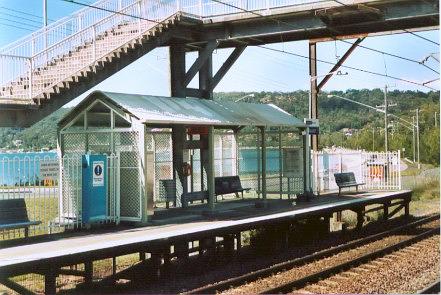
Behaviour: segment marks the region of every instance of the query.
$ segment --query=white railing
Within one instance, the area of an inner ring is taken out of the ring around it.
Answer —
[[[316,192],[322,192],[338,190],[334,177],[334,173],[349,172],[353,172],[358,183],[365,183],[361,188],[367,190],[400,190],[402,186],[401,183],[401,165],[400,152],[388,152],[348,151],[340,151],[336,152],[314,152],[312,155],[314,187]]]
[[[210,18],[221,15],[242,13],[246,10],[257,11],[265,11],[264,14],[270,14],[270,9],[288,6],[294,6],[324,2],[336,3],[331,1],[295,0],[224,0],[228,5],[207,0],[101,0],[92,5],[47,26],[5,47],[0,50],[0,102],[6,100],[26,100],[30,103],[34,103],[34,98],[41,98],[43,94],[52,91],[52,88],[60,83],[73,78],[94,65],[96,61],[130,41],[135,39],[162,21],[179,12],[183,12],[198,18]]]
[[[29,236],[50,234],[62,232],[66,229],[81,228],[85,225],[81,222],[82,178],[81,156],[75,155],[64,156],[61,162],[55,153],[44,154],[40,153],[3,154],[0,158],[0,207],[3,213],[13,214],[14,212],[5,212],[5,205],[1,203],[3,200],[18,199],[24,200],[29,221],[40,223],[29,227]],[[107,210],[105,223],[119,223],[119,157],[110,154],[107,158],[107,187],[106,206]],[[18,229],[4,230],[0,229],[0,240],[24,238],[24,228]],[[16,210],[14,207],[9,210]]]
[[[40,223],[29,228],[29,235],[37,235],[52,232],[51,223],[56,219],[58,211],[58,159],[55,153],[46,154],[40,153],[23,153],[19,154],[3,154],[0,158],[0,201],[15,199],[23,199],[26,206],[26,211],[29,221],[35,221]],[[0,231],[1,240],[19,238],[24,236],[24,230],[22,229]],[[1,204],[2,210],[10,210]],[[7,214],[14,214],[14,212],[7,212],[1,211]],[[14,208],[9,209],[14,211]]]

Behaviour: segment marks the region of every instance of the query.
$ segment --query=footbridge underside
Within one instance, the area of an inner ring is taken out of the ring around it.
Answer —
[[[179,4],[156,21],[147,20],[148,13],[140,8],[138,18],[123,19],[123,15],[116,13],[90,26],[92,32],[86,37],[78,38],[86,29],[81,30],[36,53],[17,57],[14,50],[0,51],[0,62],[6,73],[0,80],[0,126],[26,127],[33,124],[157,47],[170,46],[171,96],[211,98],[213,90],[243,52],[247,46],[302,40],[309,40],[314,43],[338,39],[361,38],[374,35],[402,33],[412,31],[436,29],[439,25],[439,2],[434,0],[414,1],[392,0],[366,1],[324,1],[304,4],[292,3],[251,9],[246,5],[213,1],[216,7],[211,6],[212,15],[206,12],[208,7],[200,6],[196,12]],[[236,48],[217,73],[212,73],[211,54],[217,48]],[[186,72],[185,53],[198,50],[200,56]],[[199,72],[199,89],[186,87]],[[104,26],[112,17],[120,19]],[[60,45],[68,41],[71,47]],[[23,68],[16,75],[17,68]]]

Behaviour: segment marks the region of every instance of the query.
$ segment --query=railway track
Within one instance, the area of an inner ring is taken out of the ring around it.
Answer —
[[[297,280],[272,288],[264,290],[260,294],[266,294],[289,293],[306,285],[306,284],[315,283],[336,274],[346,271],[362,264],[367,263],[378,258],[394,252],[401,249],[415,244],[435,234],[439,234],[439,228],[426,230],[422,233],[410,238],[392,245],[364,255],[351,260],[320,271],[316,272]]]
[[[280,263],[273,266],[232,278],[214,284],[194,289],[183,294],[200,294],[215,293],[246,284],[246,283],[269,277],[275,274],[303,265],[321,260],[370,243],[417,228],[431,222],[439,221],[439,215],[433,215],[392,229],[356,240],[347,243],[333,248],[323,250],[310,255]],[[304,285],[320,278],[329,276],[352,265],[360,264],[364,261],[368,261],[376,257],[380,257],[393,250],[402,248],[426,237],[429,237],[439,232],[439,228],[427,230],[420,234],[390,246],[359,257],[358,258],[327,269],[322,271],[311,274],[294,281],[261,291],[261,293],[280,293],[289,292],[296,288]]]
[[[425,288],[417,292],[419,293],[416,294],[439,294],[440,292],[440,280],[437,280],[437,281],[429,285]]]

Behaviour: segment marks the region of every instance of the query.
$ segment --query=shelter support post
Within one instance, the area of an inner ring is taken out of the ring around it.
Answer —
[[[208,206],[210,211],[213,211],[215,206],[215,192],[214,165],[214,127],[209,125],[208,130],[208,162],[207,177],[208,199]]]
[[[303,137],[303,159],[304,159],[303,163],[304,167],[303,167],[304,189],[304,193],[307,198],[309,201],[309,197],[312,193],[311,182],[311,154],[309,136],[309,129],[307,126],[302,133]]]
[[[267,199],[266,178],[266,143],[265,134],[266,128],[261,126],[260,130],[261,134],[261,152],[262,178],[262,197],[264,204],[264,206]]]
[[[183,168],[184,158],[184,145],[186,137],[186,131],[184,126],[180,125],[175,125],[172,129],[172,135],[173,157],[173,168],[174,172],[173,174],[173,178],[176,182],[176,190],[177,198],[183,194],[188,192],[187,178],[184,174]],[[185,207],[187,206],[187,202],[181,202],[182,206]]]

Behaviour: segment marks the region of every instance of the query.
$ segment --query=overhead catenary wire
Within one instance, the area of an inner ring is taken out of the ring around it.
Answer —
[[[432,87],[425,85],[421,83],[402,78],[397,77],[389,75],[387,75],[372,71],[345,65],[341,65],[342,68],[345,68],[362,72],[374,75],[385,77],[396,80],[416,85],[428,88],[435,91],[439,91],[438,90]],[[310,57],[296,53],[283,50],[276,49],[261,45],[257,45],[257,47],[272,51],[291,55],[303,58],[309,59]],[[335,65],[334,63],[327,61],[319,59],[314,59],[318,62],[319,62],[331,65]]]
[[[360,44],[355,44],[355,46],[361,48],[375,52],[385,55],[404,60],[418,64],[419,64],[436,73],[439,74],[439,71],[437,71],[434,69],[426,65],[422,62],[417,60],[406,57],[401,56],[391,53],[380,50],[362,45]],[[338,40],[341,42],[349,44],[352,46],[355,43],[345,40]]]
[[[422,36],[415,33],[411,31],[404,29],[404,31],[406,31],[408,33],[413,35],[430,43],[434,44],[438,46],[441,44],[439,43],[434,41]]]

